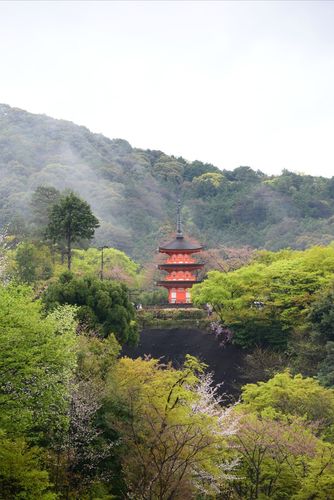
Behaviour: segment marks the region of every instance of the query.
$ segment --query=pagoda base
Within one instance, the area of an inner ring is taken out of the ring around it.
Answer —
[[[150,308],[155,309],[190,309],[194,308],[194,307],[193,303],[164,303],[166,304],[161,304],[158,306],[145,306],[145,308],[150,309]]]
[[[170,288],[169,291],[168,302],[171,304],[183,304],[181,305],[187,304],[191,304],[191,299],[190,288]]]

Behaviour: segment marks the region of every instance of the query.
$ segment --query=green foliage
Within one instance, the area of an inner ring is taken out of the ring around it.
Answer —
[[[162,295],[144,293],[137,296],[119,283],[99,279],[101,251],[97,249],[72,251],[72,245],[91,238],[98,223],[90,209],[90,204],[102,223],[96,234],[96,245],[113,245],[145,260],[152,260],[153,248],[174,228],[176,194],[183,191],[183,218],[188,231],[211,246],[232,246],[247,245],[275,250],[286,247],[303,249],[313,244],[326,244],[334,239],[334,180],[282,171],[282,175],[269,177],[246,166],[224,172],[209,164],[190,162],[156,151],[133,149],[125,140],[110,140],[70,123],[28,113],[0,105],[0,226],[8,224],[14,245],[28,235],[27,242],[10,251],[1,249],[0,272],[4,280],[14,275],[18,281],[34,284],[51,277],[54,266],[59,279],[49,286],[43,298],[46,316],[28,288],[14,285],[0,288],[0,429],[0,495],[9,498],[112,498],[112,491],[120,498],[234,498],[286,500],[330,499],[334,497],[334,400],[333,297],[334,247],[316,247],[306,251],[258,252],[251,264],[227,273],[211,272],[207,280],[192,290],[197,303],[212,303],[225,324],[235,331],[234,340],[247,349],[248,371],[267,382],[245,385],[238,408],[226,410],[219,405],[202,364],[190,356],[182,369],[160,365],[158,361],[119,359],[120,343],[137,341],[137,330],[132,301],[148,304],[166,300]],[[135,285],[138,279],[138,266],[119,250],[104,249],[104,276]],[[203,323],[202,312],[141,312],[142,321],[175,325],[192,321]],[[62,273],[63,267],[47,247],[29,242],[43,235],[48,225],[50,239],[63,249],[66,243],[69,264],[77,276]],[[87,203],[70,193],[59,196],[64,187],[77,191]],[[276,373],[288,362],[292,371]],[[311,377],[294,375],[300,369]]]
[[[103,275],[105,279],[112,279],[122,281],[130,285],[135,285],[138,280],[138,270],[139,266],[122,251],[112,248],[105,248],[103,252],[104,254],[104,268]],[[75,249],[72,252],[72,258],[71,269],[74,274],[81,275],[100,276],[101,268],[101,250],[96,248],[88,248],[87,250]],[[55,274],[61,274],[64,270],[64,266],[60,264],[57,264]]]
[[[159,159],[157,163],[155,163],[153,173],[159,178],[173,185],[177,185],[182,183],[184,170],[183,164],[172,157],[172,159],[166,155],[162,154]]]
[[[303,478],[300,490],[293,496],[293,500],[308,500],[312,499],[321,500],[328,500],[332,498],[334,494],[334,451],[333,446],[328,445],[326,446],[321,446],[315,457],[309,461],[308,466],[309,470],[307,476]]]
[[[287,358],[285,353],[270,349],[257,347],[245,356],[243,370],[241,377],[249,382],[266,381],[268,380],[287,366]]]
[[[107,338],[88,337],[84,335],[79,337],[77,350],[78,362],[77,372],[80,378],[86,380],[104,380],[115,363],[121,350],[121,347],[118,343],[114,335],[110,334]]]
[[[310,307],[310,311],[308,317],[310,332],[307,337],[297,341],[293,347],[295,353],[294,366],[302,370],[304,374],[309,374],[318,377],[322,384],[326,386],[334,386],[333,368],[333,350],[334,328],[334,310],[333,301],[334,295],[332,281],[329,287],[325,286],[326,287],[316,294],[316,298]]]
[[[326,342],[326,354],[319,367],[318,378],[321,383],[325,386],[334,387],[334,341]]]
[[[185,181],[189,181],[191,182],[194,178],[199,177],[203,174],[208,173],[220,173],[221,171],[216,167],[211,164],[200,162],[202,161],[195,160],[194,162],[188,163],[188,162],[184,164],[184,177]]]
[[[49,219],[50,213],[54,204],[58,203],[60,198],[61,194],[58,190],[51,186],[38,186],[32,195],[31,199],[32,221],[33,225],[36,227],[36,231],[39,236],[45,236],[46,229],[49,223]]]
[[[331,498],[334,491],[334,484],[332,479],[334,450],[333,444],[325,441],[333,439],[334,407],[334,391],[324,388],[314,379],[304,378],[300,375],[293,377],[287,371],[276,375],[267,382],[246,385],[242,392],[242,400],[236,411],[240,414],[240,426],[237,433],[232,439],[240,457],[239,467],[237,473],[240,479],[235,484],[235,488],[240,498],[263,499],[290,499]]]
[[[56,491],[60,493],[62,498],[96,498],[111,499],[109,479],[115,474],[113,462],[113,448],[117,443],[116,435],[106,432],[102,424],[103,406],[105,395],[105,382],[110,373],[115,368],[120,347],[112,333],[106,340],[83,333],[78,336],[77,347],[77,366],[71,385],[71,402],[68,415],[69,423],[68,432],[62,434],[49,451],[50,458],[49,460],[50,476],[55,485]]]
[[[53,273],[53,268],[52,259],[49,248],[44,245],[36,245],[25,242],[18,246],[15,253],[14,274],[19,282],[30,284],[36,281],[49,279]]]
[[[9,435],[19,435],[24,432],[29,432],[35,439],[39,438],[41,433],[49,434],[66,425],[66,416],[68,407],[69,383],[76,363],[74,350],[75,340],[73,309],[69,306],[55,310],[48,318],[41,318],[40,303],[33,300],[29,289],[21,287],[0,287],[0,367],[2,392],[0,397],[1,407],[0,427],[7,431]]]
[[[315,330],[321,335],[322,339],[327,340],[334,341],[334,291],[333,287],[324,290],[320,295],[318,295],[317,299],[313,304],[311,308],[309,318]]]
[[[59,276],[65,271],[67,266],[61,262],[61,258],[57,253],[52,255],[49,247],[40,243],[22,242],[15,248],[10,250],[6,250],[6,275],[14,279],[19,282],[33,284],[47,280],[54,275]],[[137,286],[142,278],[142,273],[139,272],[139,266],[122,251],[112,248],[104,248],[104,268],[103,275],[105,279],[111,279],[123,282],[132,287]],[[101,250],[96,248],[88,248],[87,250],[79,249],[72,250],[71,268],[74,274],[80,276],[85,276],[100,277],[101,273]],[[160,289],[155,292],[160,295]]]
[[[248,245],[275,250],[287,247],[302,249],[315,244],[327,244],[334,239],[334,210],[333,179],[301,175],[286,171],[279,176],[267,176],[246,166],[237,167],[234,171],[220,170],[216,166],[198,161],[190,162],[156,151],[132,148],[127,141],[119,139],[111,140],[74,124],[40,115],[34,115],[2,104],[0,110],[0,137],[2,154],[0,164],[0,226],[10,224],[10,231],[19,236],[43,233],[50,203],[56,199],[56,190],[73,189],[89,203],[101,222],[101,227],[96,233],[97,245],[111,245],[124,251],[137,260],[149,260],[160,239],[160,228],[168,223],[175,227],[175,209],[177,193],[183,186],[184,200],[183,217],[187,230],[207,243],[210,248],[222,243],[228,246]]]
[[[294,373],[301,373],[306,376],[316,377],[321,364],[326,356],[326,348],[324,343],[319,339],[319,335],[307,329],[307,331],[300,334],[294,334],[291,340],[288,351],[290,358],[290,366]]]
[[[23,438],[10,439],[2,432],[0,432],[0,494],[2,499],[17,499],[34,500],[38,499],[43,500],[56,500],[57,495],[50,491],[51,486],[47,471],[43,469],[43,460],[45,463],[45,457],[42,450],[37,447],[29,447]]]
[[[207,197],[214,196],[219,190],[224,178],[222,174],[218,173],[205,173],[200,176],[193,179],[194,188],[198,196],[206,198]]]
[[[83,328],[95,331],[105,336],[115,333],[117,339],[121,344],[125,343],[136,344],[138,336],[135,320],[135,311],[129,299],[129,293],[126,285],[114,281],[102,280],[92,277],[74,277],[74,275],[68,272],[61,275],[58,281],[49,285],[42,299],[48,312],[60,305],[69,304],[78,306],[77,313],[77,317]]]
[[[151,291],[141,291],[137,294],[134,295],[134,299],[136,303],[140,303],[143,305],[162,305],[168,303],[168,292],[165,288],[161,287],[156,287],[156,289]]]
[[[82,239],[92,239],[96,228],[99,226],[99,221],[92,213],[89,204],[81,199],[72,192],[61,197],[58,202],[52,206],[49,216],[49,223],[47,229],[47,235],[52,241],[60,243],[65,242],[67,250],[68,269],[71,270],[71,253],[72,243],[76,242]]]
[[[318,381],[311,378],[305,378],[300,375],[293,376],[287,371],[277,374],[267,382],[260,382],[256,384],[248,384],[243,387],[242,394],[243,408],[247,411],[255,412],[260,415],[264,415],[268,414],[282,419],[289,418],[290,415],[303,418],[310,423],[317,422],[319,426],[319,429],[328,431],[328,428],[334,424],[334,391],[321,386]]]
[[[208,278],[202,283],[193,287],[193,299],[196,304],[209,303],[214,305],[223,322],[235,331],[235,341],[244,347],[249,347],[257,345],[270,346],[274,348],[286,348],[289,336],[292,330],[303,326],[315,300],[317,293],[332,282],[334,269],[334,246],[314,247],[305,251],[297,251],[287,250],[276,253],[268,252],[261,252],[254,262],[232,272],[226,273],[215,271],[208,273]]]
[[[238,494],[237,498],[287,500],[293,498],[300,493],[307,478],[311,482],[314,477],[312,469],[316,462],[318,471],[322,470],[324,476],[330,477],[332,466],[327,461],[324,454],[328,457],[333,454],[333,446],[323,442],[312,433],[312,427],[306,425],[302,420],[292,416],[288,422],[267,416],[259,418],[256,414],[247,412],[241,415],[240,426],[237,434],[232,438],[234,446],[238,449],[240,462],[237,472],[238,479],[234,484],[234,488]],[[319,491],[323,494],[327,488]]]
[[[220,407],[209,387],[208,380],[200,377],[206,367],[195,358],[188,356],[182,369],[176,370],[169,366],[160,366],[157,360],[131,360],[123,357],[116,366],[108,381],[106,396],[110,402],[105,417],[108,426],[118,432],[121,440],[120,457],[129,494],[135,498],[194,498],[198,491],[206,491],[209,498],[226,485],[225,470],[229,469],[225,462],[227,447],[226,437],[232,432],[233,426],[229,413]]]
[[[39,301],[33,301],[30,289],[20,286],[1,287],[0,297],[0,364],[2,380],[0,435],[0,486],[6,498],[38,498],[49,500],[57,498],[123,498],[131,495],[135,498],[213,498],[288,499],[331,498],[334,491],[333,475],[334,459],[334,391],[321,386],[316,379],[292,375],[287,371],[277,374],[266,382],[245,385],[240,402],[236,407],[225,408],[212,385],[212,379],[204,373],[207,366],[188,355],[184,367],[177,369],[160,364],[158,360],[119,358],[120,346],[112,332],[105,339],[98,336],[82,323],[76,330],[75,314],[91,315],[101,329],[105,326],[101,314],[107,304],[114,304],[127,297],[126,288],[116,283],[89,278],[75,278],[67,272],[46,293],[45,303],[52,312],[42,318]],[[197,315],[203,311],[173,311],[172,315]],[[276,370],[281,358],[273,352],[272,367]],[[259,258],[278,263],[273,256],[263,255]],[[74,301],[77,305],[56,306],[61,298],[62,304]]]

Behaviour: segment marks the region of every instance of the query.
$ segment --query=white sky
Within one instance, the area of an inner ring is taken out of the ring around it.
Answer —
[[[1,1],[0,6],[0,102],[27,110],[73,121],[112,138],[124,138],[136,147],[156,149],[191,160],[198,159],[230,170],[242,164],[269,173],[279,173],[282,168],[315,175],[334,176],[334,1],[226,2],[193,1],[101,2],[96,1],[30,2]]]

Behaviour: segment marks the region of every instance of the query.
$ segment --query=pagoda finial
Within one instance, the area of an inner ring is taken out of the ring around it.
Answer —
[[[179,197],[177,207],[177,233],[176,237],[180,239],[183,238],[182,228],[181,219],[181,202]]]

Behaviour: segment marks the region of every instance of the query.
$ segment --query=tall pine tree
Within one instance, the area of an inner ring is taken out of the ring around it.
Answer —
[[[58,203],[54,204],[50,212],[49,223],[47,231],[48,236],[56,242],[61,242],[65,241],[67,252],[67,257],[68,269],[71,270],[71,258],[72,244],[82,239],[92,239],[96,228],[99,227],[99,220],[94,216],[88,203],[77,196],[72,192],[71,193],[62,196]]]

